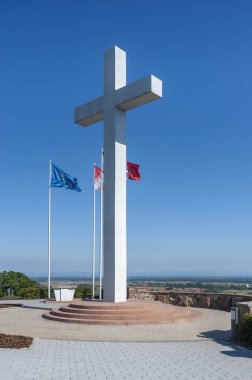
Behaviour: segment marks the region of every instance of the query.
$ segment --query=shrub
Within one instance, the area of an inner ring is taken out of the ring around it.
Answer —
[[[92,298],[92,288],[89,286],[78,286],[78,287],[75,291],[74,297],[77,298]]]
[[[39,298],[39,287],[38,282],[34,281],[24,274],[19,272],[9,271],[10,272],[3,271],[5,272],[0,272],[0,297],[17,298]]]
[[[44,299],[48,299],[48,287],[40,287],[39,292],[39,298]],[[51,287],[50,294],[50,298],[53,299],[55,298],[54,290]]]
[[[31,287],[29,288],[21,288],[19,294],[20,298],[27,299],[34,299],[39,298],[40,294],[40,290],[39,288]]]
[[[252,347],[252,314],[247,313],[246,315],[245,313],[244,319],[241,324],[239,331],[239,341],[243,342],[249,346],[250,347]]]

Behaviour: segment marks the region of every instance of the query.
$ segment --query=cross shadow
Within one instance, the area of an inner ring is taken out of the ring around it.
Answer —
[[[201,332],[198,336],[198,337],[210,339],[223,346],[229,348],[229,350],[225,350],[219,352],[230,357],[240,357],[252,359],[252,349],[250,349],[243,347],[232,341],[231,336],[231,330],[213,330],[211,331]]]

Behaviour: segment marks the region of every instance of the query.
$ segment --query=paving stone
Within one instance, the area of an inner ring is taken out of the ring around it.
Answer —
[[[79,325],[47,321],[41,318],[44,308],[49,306],[38,301],[24,301],[27,308],[18,308],[0,309],[0,332],[20,334],[37,337],[30,348],[18,350],[0,349],[0,359],[1,377],[7,380],[34,379],[49,380],[66,379],[119,380],[123,379],[164,380],[212,380],[225,379],[236,380],[252,380],[252,352],[233,344],[226,340],[230,334],[230,317],[229,313],[213,310],[201,309],[204,313],[204,319],[192,322],[175,324],[144,326],[101,326]]]
[[[95,379],[99,380],[110,379],[119,380],[123,379],[166,380],[172,379],[187,380],[206,380],[213,379],[252,380],[252,351],[240,347],[223,341],[207,341],[148,343],[91,342],[79,341],[70,342],[63,340],[54,340],[40,339],[33,344],[32,349],[23,349],[19,350],[1,349],[0,354],[1,376],[5,379],[54,379]]]

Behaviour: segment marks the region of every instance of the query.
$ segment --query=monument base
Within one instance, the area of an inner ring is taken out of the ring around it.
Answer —
[[[44,318],[55,321],[84,324],[115,325],[157,324],[161,324],[192,321],[199,319],[204,315],[199,311],[188,308],[175,306],[168,304],[164,304],[158,301],[141,301],[129,300],[126,302],[112,303],[101,301],[76,301],[65,307],[64,305],[57,310],[52,310],[48,313],[43,314]]]
[[[54,289],[54,292],[56,301],[72,301],[74,297],[74,295],[75,289],[63,288],[57,288],[59,289]]]

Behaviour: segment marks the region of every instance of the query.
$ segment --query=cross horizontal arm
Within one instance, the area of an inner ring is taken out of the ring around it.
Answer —
[[[119,89],[115,91],[114,100],[114,106],[115,106],[124,111],[127,111],[160,98],[162,97],[162,81],[151,74],[150,76],[132,83]],[[104,101],[103,96],[94,100],[75,108],[74,113],[74,122],[84,126],[88,126],[104,119]]]
[[[74,109],[74,122],[81,125],[86,126],[88,126],[95,123],[100,121],[103,120],[104,116],[103,101],[103,96],[96,99],[78,107]]]
[[[162,81],[151,74],[150,76],[132,83],[115,91],[115,106],[122,110],[127,111],[134,108],[158,99],[162,97]]]

